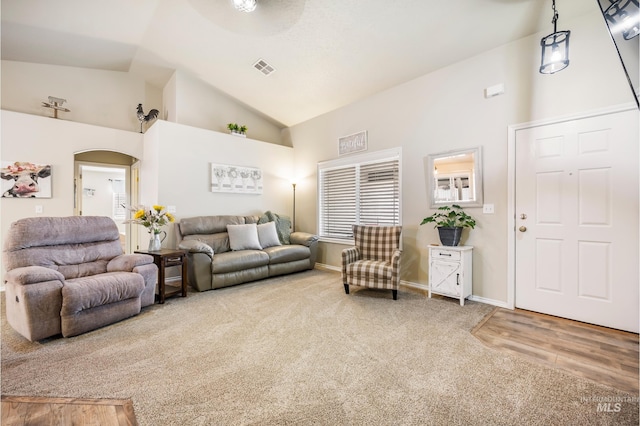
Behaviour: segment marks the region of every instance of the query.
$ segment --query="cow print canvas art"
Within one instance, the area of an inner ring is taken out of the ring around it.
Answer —
[[[2,162],[1,167],[2,198],[51,198],[51,165],[44,165],[28,162]]]

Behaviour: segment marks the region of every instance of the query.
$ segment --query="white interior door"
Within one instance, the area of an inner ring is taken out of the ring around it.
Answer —
[[[639,252],[638,111],[632,110],[519,130],[516,134],[515,209],[515,303],[516,307],[638,333],[639,273]]]

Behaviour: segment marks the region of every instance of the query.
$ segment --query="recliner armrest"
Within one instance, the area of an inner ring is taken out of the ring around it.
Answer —
[[[182,250],[188,250],[189,253],[202,253],[207,255],[212,258],[214,254],[213,249],[208,245],[200,241],[194,240],[182,240],[179,245],[178,248]]]
[[[314,243],[318,241],[318,236],[309,233],[297,231],[290,234],[290,243],[293,244],[304,245],[302,246],[310,247]]]
[[[59,271],[41,266],[27,266],[13,269],[7,272],[5,278],[6,282],[9,282],[22,285],[32,284],[50,281],[56,281],[64,282],[65,280],[64,276]]]
[[[122,254],[110,260],[107,266],[107,271],[110,272],[122,271],[123,272],[132,272],[135,267],[139,266],[153,263],[153,257],[149,255],[145,254]]]

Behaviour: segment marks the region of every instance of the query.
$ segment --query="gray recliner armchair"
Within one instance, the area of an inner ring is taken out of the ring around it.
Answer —
[[[142,307],[154,304],[157,269],[151,256],[140,254],[123,254],[117,226],[113,220],[107,217],[80,216],[76,217],[35,217],[22,219],[12,223],[4,241],[3,260],[6,271],[5,275],[6,313],[9,324],[18,332],[31,341],[39,340],[62,333],[64,337],[75,336],[138,314]]]

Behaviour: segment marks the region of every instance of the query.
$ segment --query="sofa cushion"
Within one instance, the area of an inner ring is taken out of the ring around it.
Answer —
[[[64,284],[62,291],[63,301],[61,311],[61,316],[69,316],[85,310],[132,298],[140,297],[145,287],[144,278],[139,274],[131,272],[115,272],[68,280]]]
[[[214,255],[211,266],[212,274],[218,274],[232,272],[268,265],[269,261],[269,257],[265,252],[257,250],[244,250],[240,251],[232,251]]]
[[[182,236],[202,234],[213,234],[227,232],[227,225],[248,223],[244,216],[239,216],[220,215],[216,216],[201,216],[181,219],[178,225]]]
[[[229,243],[232,251],[247,250],[258,250],[262,249],[258,236],[257,228],[257,224],[246,224],[242,225],[227,225],[227,231],[229,235]]]
[[[269,264],[276,264],[308,259],[310,256],[310,248],[300,245],[282,245],[267,248],[263,250],[269,257]]]
[[[184,241],[188,241],[192,240],[201,242],[211,247],[214,253],[221,253],[226,252],[231,250],[229,243],[228,233],[225,230],[225,232],[213,234],[199,234],[189,235],[184,237]]]
[[[281,245],[276,229],[275,222],[269,222],[257,225],[258,236],[260,244],[263,249],[268,247],[277,246]]]
[[[70,217],[36,217],[20,219],[10,225],[11,229],[4,241],[4,250],[8,252],[34,247],[66,245],[114,241],[120,238],[117,226],[111,218],[96,216],[72,216]],[[78,232],[89,228],[92,232]]]
[[[370,279],[373,280],[391,280],[393,271],[391,262],[370,260],[360,260],[355,262],[349,263],[346,267],[348,276],[353,278],[355,280],[353,281]]]
[[[123,253],[117,226],[109,217],[86,216],[77,217],[39,217],[21,219],[12,223],[4,243],[3,259],[6,270],[29,266],[42,266],[60,271],[68,279],[105,272],[107,261]]]

